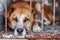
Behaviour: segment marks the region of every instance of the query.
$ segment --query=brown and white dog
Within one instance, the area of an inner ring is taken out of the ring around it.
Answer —
[[[11,29],[16,30],[14,32],[15,35],[21,34],[21,35],[26,35],[26,30],[30,31],[30,27],[31,27],[34,21],[32,13],[30,12],[30,7],[28,3],[25,2],[20,2],[20,1],[19,2],[14,2],[10,5],[8,9],[8,25]],[[25,29],[27,29],[25,30]]]
[[[33,26],[33,31],[36,32],[40,32],[41,30],[41,29],[38,25],[36,20],[37,20],[38,17],[42,17],[40,16],[42,12],[41,13],[42,8],[41,4],[42,6],[42,4],[38,2],[39,3],[33,2],[32,3],[32,13],[30,10],[30,3],[29,2],[17,1],[18,2],[13,2],[8,8],[8,27],[9,27],[14,30],[14,33],[15,35],[22,34],[23,36],[26,35],[26,28],[29,32],[30,31],[32,26]],[[44,18],[43,19],[45,20],[44,24],[47,25],[47,24],[51,24],[53,20],[52,18],[53,16],[52,12],[48,6],[44,5]],[[40,21],[41,21],[41,20],[40,19]],[[56,19],[56,21],[57,21],[57,20]]]

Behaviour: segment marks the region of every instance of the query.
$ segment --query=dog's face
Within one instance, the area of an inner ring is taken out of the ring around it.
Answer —
[[[16,2],[16,4],[14,3],[9,7],[8,12],[8,26],[13,29],[16,29],[17,27],[17,31],[20,31],[18,30],[23,31],[23,28],[27,28],[25,29],[30,30],[31,25],[32,27],[31,23],[32,25],[34,18],[33,20],[33,16],[31,12],[30,13],[30,8],[28,4],[23,2],[19,3],[21,2]]]
[[[11,16],[8,18],[10,21],[10,26],[13,27],[13,30],[17,25],[21,27],[22,26],[30,27],[28,26],[30,26],[30,20],[31,22],[30,15],[31,15],[29,10],[27,10],[20,8],[22,9],[19,8],[15,9]],[[23,10],[23,11],[22,12],[22,10]]]

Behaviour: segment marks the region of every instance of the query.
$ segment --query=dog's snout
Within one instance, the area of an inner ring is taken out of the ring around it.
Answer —
[[[18,28],[17,31],[20,35],[23,31],[23,29],[22,28]]]

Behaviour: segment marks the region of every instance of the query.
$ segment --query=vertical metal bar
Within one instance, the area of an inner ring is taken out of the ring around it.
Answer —
[[[55,2],[57,0],[53,0],[53,25],[52,32],[54,33],[55,21],[55,5],[56,7]]]
[[[5,33],[7,33],[7,0],[6,0],[4,5],[5,7]]]
[[[30,13],[32,13],[32,0],[30,0]],[[30,36],[32,34],[31,27],[30,28]],[[31,16],[33,15],[29,15]],[[32,17],[30,17],[30,18],[31,18]],[[32,24],[31,25],[32,27]]]
[[[42,0],[42,11],[41,18],[42,16],[41,20],[41,24],[42,32],[43,34],[43,24],[44,12],[44,0]]]

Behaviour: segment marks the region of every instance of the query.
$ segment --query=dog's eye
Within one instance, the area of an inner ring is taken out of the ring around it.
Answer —
[[[16,16],[15,18],[12,19],[17,22],[18,22],[18,20]]]
[[[28,17],[27,19],[26,17],[23,22],[25,22],[29,21]]]

